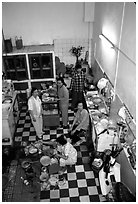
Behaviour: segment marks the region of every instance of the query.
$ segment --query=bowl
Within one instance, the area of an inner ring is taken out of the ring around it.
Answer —
[[[43,166],[47,166],[50,165],[51,161],[50,157],[48,156],[43,156],[40,158],[40,162]]]
[[[32,146],[29,148],[29,153],[32,154],[36,154],[38,151],[38,149]]]
[[[96,104],[98,104],[102,102],[102,99],[98,97],[94,97],[93,99],[93,103]]]
[[[23,169],[27,169],[30,165],[30,162],[28,161],[23,161],[21,164],[21,165]]]

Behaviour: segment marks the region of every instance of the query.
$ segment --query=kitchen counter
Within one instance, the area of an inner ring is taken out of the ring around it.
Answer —
[[[2,104],[2,119],[7,119],[9,116],[11,110],[12,112],[12,108],[14,104],[15,100],[17,96],[17,91],[15,91],[12,96],[7,95],[3,97]],[[9,103],[7,101],[6,103],[6,98],[7,100],[11,99],[13,101]]]
[[[93,103],[91,102],[93,98],[91,97],[87,97],[87,93],[86,96],[86,101],[88,108],[88,109],[92,123],[92,139],[94,144],[95,150],[97,149],[97,145],[98,139],[97,135],[99,134],[99,130],[96,125],[101,118],[103,119],[104,118],[108,120],[109,121],[111,120],[115,122],[116,123],[120,120],[120,116],[118,114],[118,110],[123,106],[121,102],[120,102],[118,98],[113,102],[111,103],[110,110],[109,112],[109,108],[106,106],[105,106],[104,113],[100,113],[100,111],[95,108]],[[123,148],[123,150],[117,158],[118,163],[119,161],[120,167],[118,166],[120,174],[121,175],[115,175],[116,181],[122,180],[121,181],[123,182],[129,187],[133,194],[137,193],[136,192],[136,171],[130,162],[130,154],[129,156],[128,151],[129,145],[127,140],[125,143],[121,143],[122,141],[120,140],[120,146],[124,147]],[[101,182],[101,189],[104,195],[105,193],[109,191],[109,188],[107,189],[106,190],[104,185],[103,187],[103,182],[101,174],[102,174],[100,171],[99,175]],[[131,131],[129,131],[129,137],[131,137],[133,141],[134,140],[133,135]],[[98,92],[96,93],[93,92],[93,94],[98,94],[97,96],[102,98],[103,101],[105,99],[99,95]],[[133,183],[132,185],[131,181],[132,179]],[[88,95],[90,95],[89,93],[88,91]],[[104,104],[106,105],[106,103],[102,103]],[[127,168],[124,167],[126,166]]]
[[[2,145],[12,145],[13,143],[13,138],[16,126],[19,116],[18,102],[17,97],[17,92],[13,92],[12,96],[7,95],[3,98],[2,111]],[[12,100],[11,101],[11,102],[8,101]]]

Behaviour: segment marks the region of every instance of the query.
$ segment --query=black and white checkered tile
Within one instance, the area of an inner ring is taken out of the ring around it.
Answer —
[[[40,201],[43,202],[102,202],[106,199],[102,196],[101,191],[99,184],[98,175],[97,175],[92,171],[90,166],[89,163],[89,153],[87,147],[85,143],[83,143],[80,145],[75,147],[78,153],[78,157],[76,165],[70,166],[68,166],[66,172],[65,170],[64,176],[66,180],[65,184],[62,186],[58,186],[54,189],[53,190],[41,191],[40,197]],[[15,145],[24,145],[24,142],[29,142],[27,143],[35,142],[37,139],[35,131],[30,119],[30,117],[26,106],[24,106],[21,111],[20,114],[20,118],[18,122],[17,128],[15,133],[14,142]],[[45,134],[43,136],[43,140],[56,139],[59,135],[68,133],[68,130],[60,127],[50,127],[45,130]],[[69,109],[68,113],[69,117],[69,122],[70,124],[74,121],[73,120],[74,113]],[[60,120],[61,122],[61,117]]]

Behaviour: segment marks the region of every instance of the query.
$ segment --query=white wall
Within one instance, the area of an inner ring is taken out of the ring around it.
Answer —
[[[88,23],[84,21],[84,3],[82,2],[42,2],[41,3],[35,2],[3,2],[2,5],[2,25],[4,33],[5,38],[12,38],[14,45],[14,40],[15,36],[22,36],[24,45],[52,43],[54,39],[88,39]]]
[[[93,39],[95,46],[95,57],[102,68],[106,73],[115,87],[116,92],[125,104],[136,121],[136,67],[135,63],[136,47],[136,5],[132,2],[125,3],[121,2],[95,2],[95,18],[93,30],[94,31],[93,35]],[[117,50],[107,47],[99,37],[98,35],[102,33],[107,37],[128,56],[131,60],[127,58],[119,52],[119,57]],[[118,69],[117,82],[115,78],[117,72]],[[122,15],[124,10],[124,16]],[[134,61],[134,63],[130,61]]]
[[[119,60],[118,68],[117,83],[116,90],[120,97],[123,101],[129,108],[130,113],[131,113],[135,120],[136,122],[136,63],[135,65],[136,59],[136,8],[135,10],[136,6],[134,3],[126,3],[125,6],[124,18],[123,25],[120,49],[130,58],[125,57],[122,53],[120,53]]]

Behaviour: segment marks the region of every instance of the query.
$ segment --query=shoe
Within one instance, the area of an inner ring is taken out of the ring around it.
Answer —
[[[44,130],[43,132],[42,130],[41,135],[45,134]]]
[[[64,124],[63,127],[64,129],[68,129],[68,125],[65,126]]]
[[[59,180],[58,183],[59,187],[61,187],[65,185],[66,183],[66,179],[64,177],[63,180]]]
[[[40,140],[42,140],[42,135],[37,138]]]

